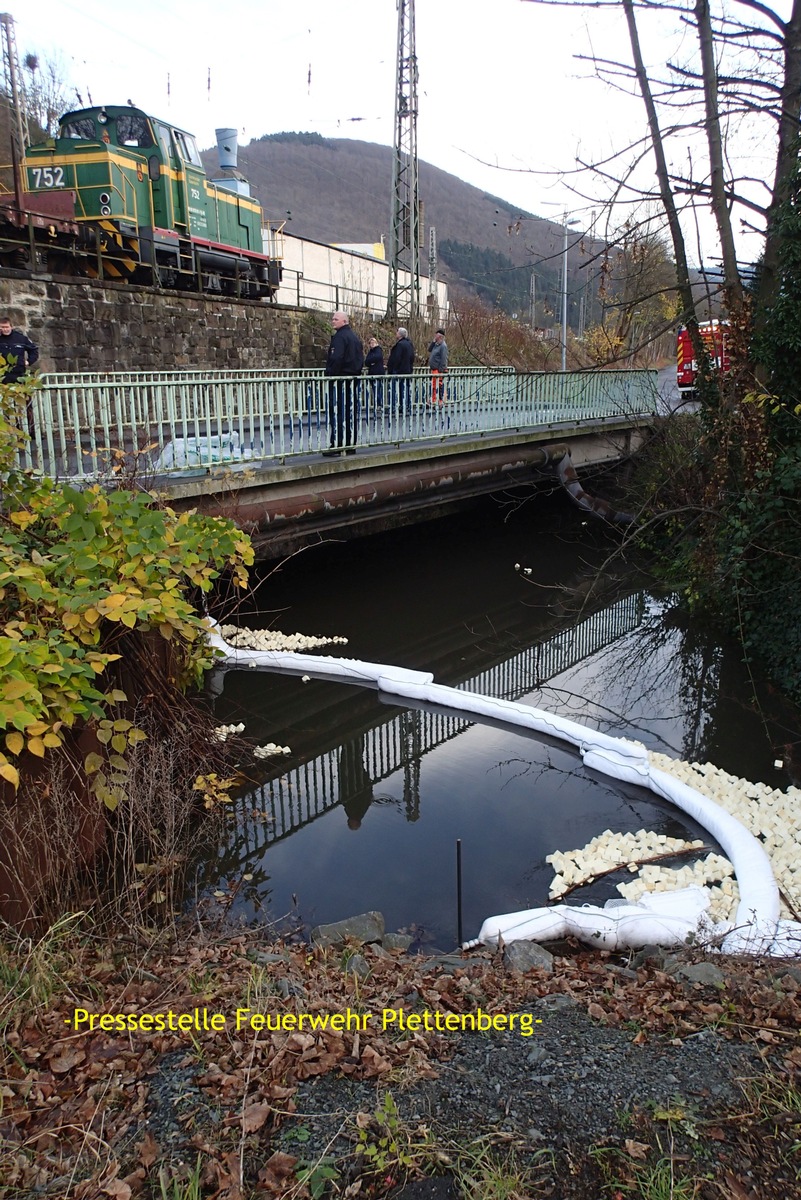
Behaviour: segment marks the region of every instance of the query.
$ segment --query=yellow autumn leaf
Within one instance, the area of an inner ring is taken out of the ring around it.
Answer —
[[[124,604],[127,598],[126,594],[115,593],[100,601],[97,606],[99,610],[104,611],[120,607]]]
[[[59,746],[62,744],[62,740],[59,735],[51,732],[45,734],[42,740],[46,748],[54,748]]]
[[[5,740],[6,746],[12,754],[17,755],[21,752],[24,747],[24,738],[21,733],[16,731],[6,734]]]
[[[50,726],[45,722],[39,721],[35,721],[26,726],[25,732],[29,736],[40,736],[48,730]]]
[[[8,762],[0,764],[0,776],[8,781],[16,790],[19,786],[19,771]]]
[[[96,607],[88,607],[83,614],[84,620],[89,624],[94,624],[99,620],[100,614]]]
[[[3,699],[6,701],[11,701],[19,698],[25,695],[32,690],[32,685],[24,680],[12,680],[3,687]]]
[[[81,620],[79,615],[71,612],[63,613],[62,620],[62,624],[66,629],[70,629],[74,628],[80,624]]]
[[[24,529],[36,520],[36,516],[30,512],[24,511],[18,511],[13,513],[9,514],[10,521],[21,529]]]
[[[41,738],[35,736],[27,739],[27,747],[28,751],[38,757],[43,758],[45,753],[45,749],[44,744]]]

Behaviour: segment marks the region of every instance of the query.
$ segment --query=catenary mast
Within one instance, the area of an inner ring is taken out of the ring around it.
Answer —
[[[14,147],[20,162],[30,141],[26,107],[22,91],[22,83],[17,52],[13,17],[8,13],[0,13],[0,25],[2,44],[4,89],[11,106],[11,133]]]
[[[414,0],[397,0],[398,25],[391,222],[388,316],[398,321],[417,315],[420,305],[419,196],[417,146],[417,89],[418,73],[415,40]]]

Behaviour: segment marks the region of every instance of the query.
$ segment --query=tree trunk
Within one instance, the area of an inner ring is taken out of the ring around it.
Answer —
[[[711,207],[717,226],[723,260],[724,290],[730,310],[738,310],[742,307],[743,290],[738,268],[729,206],[725,189],[724,160],[718,97],[718,83],[709,0],[696,0],[695,9],[701,56],[704,99],[706,120],[705,124],[710,164]]]
[[[642,55],[634,10],[633,0],[622,0],[628,27],[637,80],[646,110],[652,146],[656,162],[656,171],[662,203],[667,217],[676,265],[677,283],[685,323],[689,333],[700,377],[708,377],[710,370],[709,355],[699,330],[687,260],[685,244],[678,213],[670,182],[662,135],[652,91]]]

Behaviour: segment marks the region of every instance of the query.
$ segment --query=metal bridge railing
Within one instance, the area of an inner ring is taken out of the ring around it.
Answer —
[[[333,386],[342,387],[355,415],[355,440],[363,446],[386,446],[626,416],[639,417],[656,411],[656,371],[619,371],[521,374],[508,369],[458,368],[435,379],[425,370],[406,377],[369,377],[340,381],[326,379],[321,370],[159,371],[44,375],[32,401],[34,436],[20,454],[19,466],[59,478],[94,479],[127,463],[147,474],[202,474],[213,468],[284,461],[293,456],[321,452],[331,444],[335,406],[330,404]]]

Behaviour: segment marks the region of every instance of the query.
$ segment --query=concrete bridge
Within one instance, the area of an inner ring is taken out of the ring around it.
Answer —
[[[444,388],[433,387],[427,371],[401,378],[361,379],[355,384],[353,441],[337,458],[324,455],[334,437],[329,421],[329,382],[320,371],[286,369],[267,374],[256,370],[44,375],[31,407],[32,440],[20,454],[19,467],[85,485],[131,476],[173,505],[231,517],[252,535],[260,557],[275,557],[334,533],[355,536],[438,515],[478,494],[527,485],[554,477],[553,464],[569,453],[575,468],[618,463],[639,446],[658,406],[656,371],[604,371],[569,373],[518,373],[511,369],[457,368],[449,373]]]

